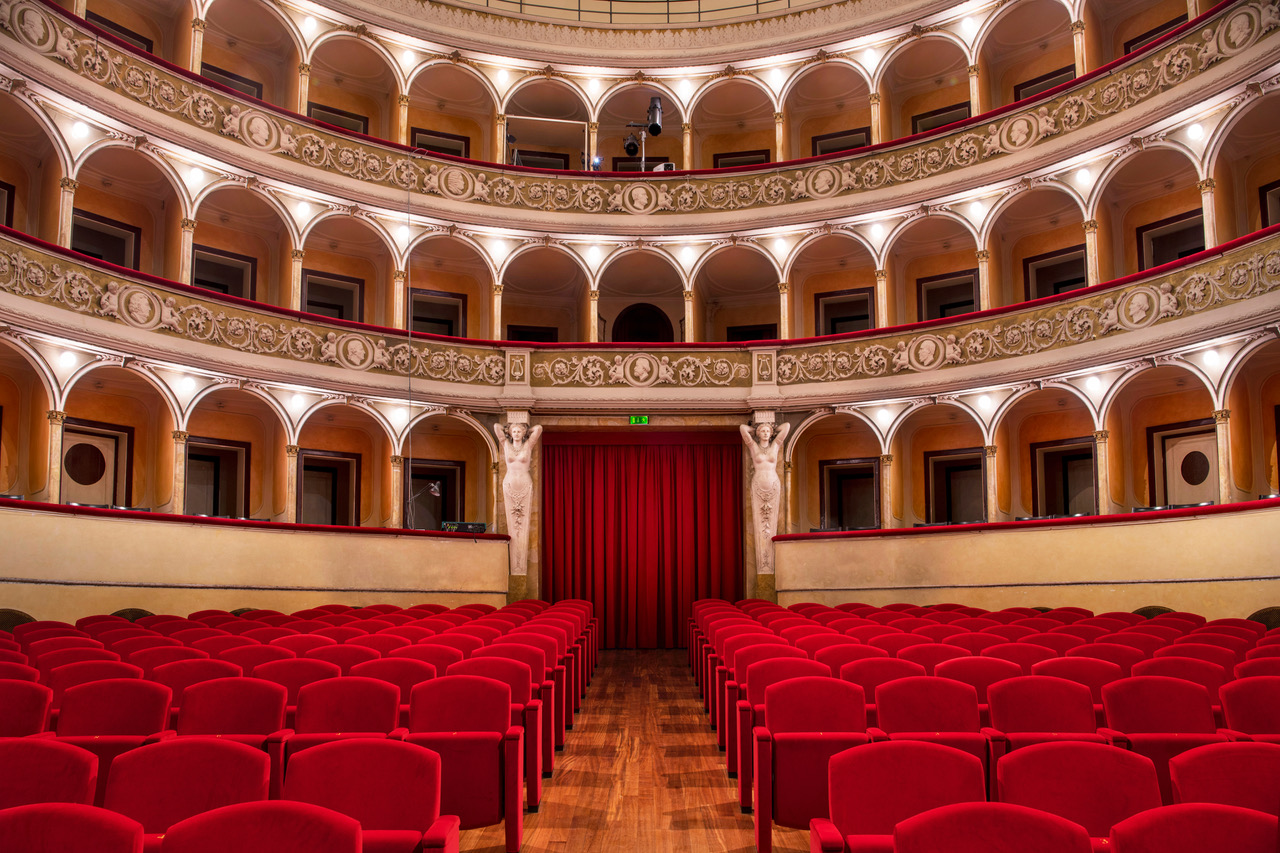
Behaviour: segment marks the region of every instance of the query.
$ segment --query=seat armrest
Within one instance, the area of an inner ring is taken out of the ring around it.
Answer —
[[[148,745],[171,739],[177,736],[176,730],[167,729],[148,736],[144,741],[144,745]]]
[[[843,853],[845,846],[843,838],[836,826],[830,820],[823,818],[815,818],[810,820],[810,853]]]
[[[995,743],[1007,744],[1008,740],[1006,734],[999,730],[992,727],[982,727],[980,731],[987,739]]]
[[[873,726],[869,726],[866,731],[868,736],[872,742],[885,741],[891,740],[888,733],[879,728]]]
[[[389,732],[387,737],[391,740],[396,740],[403,741],[408,737],[409,731],[407,727],[396,727]]]
[[[1229,741],[1234,741],[1252,742],[1253,739],[1251,735],[1240,731],[1228,728],[1218,728],[1217,733],[1228,738]]]
[[[1117,730],[1106,727],[1099,727],[1096,732],[1105,738],[1109,744],[1126,749],[1132,750],[1132,742],[1127,734]]]
[[[265,737],[264,744],[277,744],[285,742],[295,734],[294,730],[290,728],[285,728],[272,733]]]
[[[51,730],[44,731],[27,735],[30,738],[52,738],[56,737],[56,732]]]
[[[458,816],[450,815],[441,815],[424,834],[422,845],[422,851],[441,851],[441,853],[458,853],[459,847],[459,830],[460,820]]]

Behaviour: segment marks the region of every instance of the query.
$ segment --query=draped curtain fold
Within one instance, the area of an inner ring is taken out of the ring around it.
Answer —
[[[710,433],[648,434],[641,436],[547,433],[543,441],[542,583],[545,597],[552,601],[568,598],[590,599],[601,622],[607,648],[672,648],[681,646],[692,601],[702,597],[740,598],[742,559],[742,453],[740,436]]]

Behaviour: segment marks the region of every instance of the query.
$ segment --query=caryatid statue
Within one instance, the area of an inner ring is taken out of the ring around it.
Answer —
[[[494,431],[503,452],[506,470],[502,483],[508,534],[510,538],[510,575],[527,575],[530,517],[532,509],[533,483],[530,472],[533,454],[542,433],[542,426],[536,425],[531,428],[525,422],[514,422],[506,426],[495,424]]]
[[[774,574],[774,552],[772,540],[777,531],[781,500],[782,484],[777,472],[779,453],[791,426],[785,423],[775,431],[774,424],[762,421],[755,424],[754,430],[747,424],[740,425],[740,432],[752,456],[751,494],[753,526],[756,552],[756,570],[758,574]]]

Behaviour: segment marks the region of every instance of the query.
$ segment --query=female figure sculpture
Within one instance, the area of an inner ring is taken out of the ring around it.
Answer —
[[[494,432],[503,451],[506,468],[503,484],[507,530],[510,540],[510,574],[526,576],[529,544],[529,517],[531,510],[533,486],[530,470],[533,452],[540,438],[542,427],[537,424],[530,429],[525,423],[512,423],[507,428],[500,424],[494,424]]]
[[[750,426],[745,424],[740,426],[741,435],[751,454],[753,467],[751,479],[751,492],[753,527],[757,560],[756,568],[757,574],[773,574],[774,570],[772,537],[776,534],[781,493],[781,482],[777,472],[778,455],[790,428],[789,424],[783,424],[774,434],[774,424],[761,422],[756,424],[754,434]]]

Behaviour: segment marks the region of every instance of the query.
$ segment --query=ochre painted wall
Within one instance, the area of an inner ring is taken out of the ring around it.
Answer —
[[[299,437],[298,446],[303,450],[318,450],[360,455],[360,491],[359,526],[385,526],[390,514],[383,485],[389,476],[390,458],[389,441],[373,422],[362,428],[332,425],[326,422],[326,412],[322,409],[316,413],[304,424]]]
[[[821,334],[825,331],[817,328],[818,319],[815,312],[815,297],[819,294],[851,289],[872,288],[870,296],[873,319],[873,327],[887,325],[886,318],[876,316],[876,299],[874,291],[876,283],[874,265],[862,250],[857,250],[844,269],[817,272],[804,276],[793,274],[791,285],[791,309],[794,337],[802,337]]]
[[[917,283],[919,279],[979,268],[975,249],[971,236],[965,235],[955,239],[952,250],[911,258],[904,263],[898,258],[898,268],[902,270],[897,302],[901,309],[894,323],[910,323],[920,320]],[[975,279],[975,303],[979,289]]]

